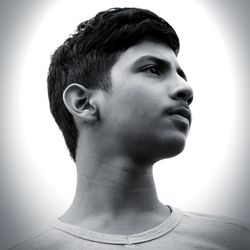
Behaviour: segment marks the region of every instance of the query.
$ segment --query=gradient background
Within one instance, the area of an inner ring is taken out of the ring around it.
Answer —
[[[33,1],[4,0],[0,2],[0,12],[1,42],[0,46],[1,112],[1,136],[0,223],[0,246],[4,246],[10,241],[14,242],[20,234],[41,223],[45,224],[65,211],[73,198],[75,186],[75,172],[74,165],[68,154],[61,135],[49,113],[46,89],[46,79],[50,56],[54,49],[62,43],[74,29],[78,23],[91,17],[99,11],[116,6],[132,6],[148,8],[167,20],[176,30],[180,38],[181,46],[179,60],[188,77],[188,81],[194,89],[195,97],[192,106],[194,120],[186,148],[180,156],[157,163],[154,172],[159,196],[163,203],[169,204],[185,210],[230,216],[240,219],[245,223],[250,223],[250,194],[249,147],[250,143],[249,124],[249,46],[250,41],[249,26],[249,16],[250,2],[246,0],[231,1],[225,0],[208,0],[176,1],[174,6],[170,1],[112,1],[71,1]],[[67,12],[67,5],[72,6]],[[80,16],[79,8],[83,8]]]

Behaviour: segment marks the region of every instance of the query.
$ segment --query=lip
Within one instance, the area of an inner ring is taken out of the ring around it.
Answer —
[[[183,106],[179,107],[178,107],[174,109],[169,112],[169,115],[174,117],[184,122],[191,124],[191,113],[190,109]]]

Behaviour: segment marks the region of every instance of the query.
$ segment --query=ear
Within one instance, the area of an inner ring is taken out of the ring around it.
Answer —
[[[97,105],[93,104],[93,100],[91,104],[91,98],[94,92],[94,90],[90,90],[81,85],[76,83],[72,83],[64,90],[63,95],[63,100],[65,105],[68,110],[73,116],[74,117],[81,121],[89,123],[98,120],[98,110]]]

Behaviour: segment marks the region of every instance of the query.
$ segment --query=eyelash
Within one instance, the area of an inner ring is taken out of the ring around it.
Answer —
[[[145,72],[149,71],[149,73],[154,74],[160,76],[161,75],[160,72],[159,68],[155,65],[151,65],[153,66],[148,66],[142,69],[143,72]]]

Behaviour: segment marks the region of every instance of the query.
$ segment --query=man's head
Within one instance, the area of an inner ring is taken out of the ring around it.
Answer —
[[[80,24],[77,29],[76,33],[66,40],[55,52],[52,58],[48,78],[48,89],[51,111],[64,136],[72,158],[75,160],[78,136],[78,131],[72,115],[67,108],[63,101],[63,94],[68,86],[73,83],[79,84],[90,90],[95,90],[99,89],[112,96],[112,92],[111,69],[117,61],[122,53],[132,47],[144,41],[152,41],[166,45],[172,51],[173,55],[177,55],[179,48],[179,40],[173,28],[164,20],[153,13],[147,10],[132,8],[116,8],[99,13],[93,18]]]

